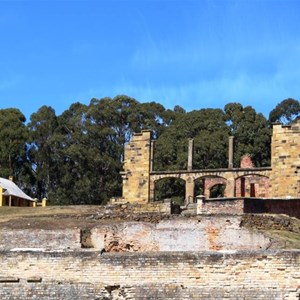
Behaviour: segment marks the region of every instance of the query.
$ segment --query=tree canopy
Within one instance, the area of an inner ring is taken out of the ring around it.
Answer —
[[[105,203],[111,196],[120,196],[122,183],[120,172],[122,170],[124,145],[129,142],[134,132],[139,132],[144,129],[151,129],[156,140],[156,146],[154,166],[155,170],[175,170],[187,168],[187,160],[188,138],[194,138],[194,156],[193,169],[222,168],[227,167],[228,137],[234,135],[235,147],[234,167],[238,167],[242,154],[250,154],[256,166],[266,166],[270,164],[270,150],[271,134],[270,121],[290,122],[300,114],[299,101],[292,99],[283,100],[270,113],[269,122],[262,114],[257,112],[250,106],[244,106],[239,103],[229,103],[222,109],[202,109],[189,112],[177,105],[172,109],[167,109],[157,102],[142,103],[135,99],[124,95],[120,95],[113,98],[91,99],[89,104],[74,103],[59,116],[52,107],[43,106],[32,114],[27,125],[25,117],[17,108],[0,109],[0,177],[14,176],[17,184],[33,197],[42,198],[47,196],[50,204],[96,204]],[[173,193],[168,183],[161,183],[161,193],[169,197]],[[175,191],[179,193],[183,182],[177,181]]]
[[[299,116],[300,116],[300,102],[297,100],[290,98],[289,98],[282,101],[270,112],[269,117],[269,121],[272,123],[279,122],[283,124],[288,124],[290,123]]]

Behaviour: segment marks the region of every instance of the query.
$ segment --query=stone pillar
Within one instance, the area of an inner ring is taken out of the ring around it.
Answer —
[[[186,187],[185,196],[186,204],[193,203],[194,201],[194,181],[192,177],[189,177],[186,181]]]
[[[204,203],[205,198],[204,195],[198,195],[197,197],[196,195],[197,209],[197,215],[201,214],[203,213]]]
[[[190,171],[193,169],[193,155],[194,141],[193,139],[189,139],[188,144],[188,166],[187,170]]]
[[[234,138],[233,136],[229,136],[229,141],[228,156],[228,168],[233,168],[233,144]]]
[[[151,142],[151,146],[150,153],[151,151],[150,156],[150,171],[151,173],[154,169],[154,154],[155,142],[153,139]]]
[[[232,179],[228,179],[227,182],[226,187],[224,192],[225,196],[230,198],[235,197],[235,180],[233,177]]]
[[[151,152],[151,131],[147,130],[144,130],[140,133],[135,133],[132,138],[130,142],[125,146],[124,155],[124,170],[121,174],[123,179],[123,195],[124,201],[129,202],[133,202],[148,203],[150,199],[150,189],[149,185],[150,179],[150,170],[151,158],[150,160]]]
[[[155,201],[154,196],[155,198],[155,183],[152,179],[151,181],[151,177],[150,176],[149,185],[149,202],[153,202]]]

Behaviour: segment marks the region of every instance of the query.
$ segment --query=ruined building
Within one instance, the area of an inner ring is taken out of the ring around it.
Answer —
[[[155,200],[154,192],[155,188],[155,183],[159,180],[166,178],[182,178],[185,182],[185,199],[186,203],[190,203],[195,202],[194,186],[196,180],[202,180],[204,189],[204,193],[205,198],[209,198],[211,188],[217,184],[223,184],[225,187],[224,197],[230,198],[239,197],[268,198],[300,198],[300,119],[294,123],[285,127],[279,124],[273,125],[271,167],[256,168],[252,163],[250,157],[246,155],[242,158],[240,168],[233,168],[233,138],[229,137],[228,168],[195,170],[192,168],[193,152],[193,141],[189,140],[188,161],[188,166],[187,170],[170,171],[154,171],[153,168],[154,143],[151,139],[151,131],[146,130],[135,134],[129,144],[125,145],[123,181],[123,200],[127,202],[134,202],[149,203]]]

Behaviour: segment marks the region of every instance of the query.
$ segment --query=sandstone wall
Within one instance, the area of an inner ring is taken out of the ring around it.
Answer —
[[[290,126],[275,125],[273,126],[272,145],[272,170],[271,181],[272,197],[278,197],[285,198],[289,196],[293,198],[300,198],[300,120]]]
[[[64,299],[68,300],[85,299],[246,299],[286,299],[299,299],[300,265],[300,251],[265,251],[228,253],[224,252],[156,253],[126,253],[102,254],[95,252],[22,252],[0,251],[0,258],[1,267],[0,274],[0,298],[4,300],[9,299]]]
[[[151,152],[151,131],[142,131],[142,133],[135,133],[132,138],[132,139],[125,147],[124,156],[125,154],[124,161],[123,184],[123,199],[127,202],[140,202],[145,203],[149,202],[149,180]]]

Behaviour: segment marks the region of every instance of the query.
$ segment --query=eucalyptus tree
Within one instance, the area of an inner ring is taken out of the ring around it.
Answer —
[[[227,147],[229,130],[224,121],[224,112],[220,109],[201,109],[186,113],[182,112],[176,116],[174,120],[158,139],[156,145],[156,149],[155,164],[157,169],[165,170],[168,169],[187,169],[187,164],[188,138],[194,139],[194,154],[193,167],[197,169],[224,167],[226,164]]]
[[[48,106],[42,106],[39,110],[31,115],[30,120],[27,126],[30,132],[31,141],[29,151],[28,153],[32,164],[32,168],[35,179],[35,183],[33,189],[37,198],[40,199],[45,197],[48,198],[48,193],[55,188],[55,181],[57,175],[57,171],[60,166],[54,158],[55,149],[53,142],[55,132],[58,126],[57,117],[53,108]]]
[[[0,176],[6,178],[9,176],[13,176],[17,183],[23,187],[27,188],[30,180],[30,165],[28,161],[27,153],[28,143],[28,130],[25,124],[26,120],[25,116],[21,112],[21,111],[15,108],[9,108],[7,109],[0,109]]]
[[[243,107],[240,103],[229,103],[224,107],[225,119],[230,130],[230,134],[234,136],[234,166],[239,167],[241,157],[245,154],[249,154],[257,167],[270,165],[271,131],[268,125],[268,122],[264,116],[260,113],[258,113],[250,106]]]
[[[286,125],[290,123],[295,119],[300,116],[300,102],[297,100],[291,98],[287,98],[279,103],[270,113],[269,115],[269,119],[270,123],[279,122]]]

